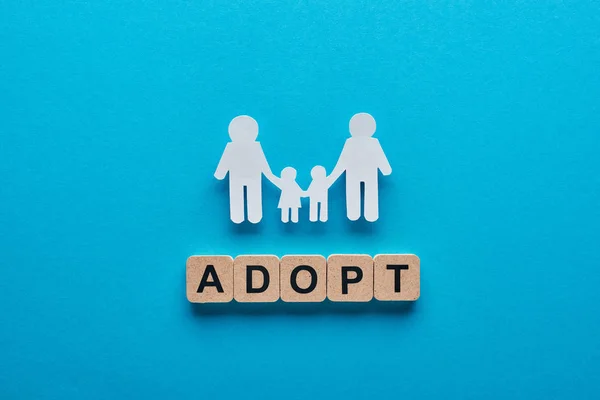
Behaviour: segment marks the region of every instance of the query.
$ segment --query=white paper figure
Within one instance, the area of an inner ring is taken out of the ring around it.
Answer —
[[[361,183],[364,183],[365,190],[364,199],[364,215],[366,220],[372,222],[377,220],[379,215],[378,204],[378,170],[384,175],[390,175],[392,171],[391,167],[378,140],[372,137],[376,129],[376,123],[373,117],[367,113],[357,113],[351,119],[349,125],[351,137],[347,139],[337,163],[329,178],[330,182],[334,182],[342,173],[346,172],[346,191],[347,217],[353,221],[358,220],[361,215]]]
[[[311,222],[315,222],[318,220],[322,222],[326,222],[328,218],[328,191],[330,183],[326,175],[326,169],[322,166],[315,166],[311,171],[312,182],[306,192],[310,200],[310,205],[309,218]]]
[[[247,219],[252,223],[258,223],[262,218],[262,196],[261,183],[263,174],[274,184],[277,178],[272,173],[260,144],[256,140],[258,133],[258,123],[250,116],[243,115],[235,117],[230,123],[228,130],[232,141],[227,144],[214,175],[217,179],[222,180],[229,172],[230,218],[235,223],[240,223],[245,220],[244,205],[244,190],[246,191],[247,211]]]
[[[299,208],[301,208],[301,197],[305,197],[305,193],[296,182],[297,171],[291,167],[285,167],[281,173],[281,178],[276,180],[276,184],[281,190],[281,194],[278,206],[281,210],[281,220],[285,223],[289,222],[291,212],[291,220],[294,224],[298,222]]]

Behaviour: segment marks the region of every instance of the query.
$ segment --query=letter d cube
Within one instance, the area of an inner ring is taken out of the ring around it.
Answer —
[[[274,302],[278,300],[280,296],[279,281],[279,257],[272,255],[240,255],[234,259],[234,292],[235,300],[239,302]]]

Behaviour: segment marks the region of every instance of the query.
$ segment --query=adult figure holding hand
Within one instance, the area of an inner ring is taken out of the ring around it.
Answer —
[[[278,179],[272,173],[260,144],[256,139],[258,134],[258,124],[251,116],[242,115],[236,117],[230,122],[228,130],[231,141],[227,144],[214,174],[215,178],[222,180],[229,172],[230,217],[233,222],[239,224],[245,220],[244,190],[246,190],[247,210],[247,219],[252,223],[258,223],[262,218],[262,175],[264,174],[272,183]]]
[[[383,175],[391,175],[392,169],[378,140],[372,137],[376,129],[375,119],[369,113],[357,113],[350,119],[349,128],[351,137],[347,139],[337,163],[328,179],[332,183],[340,177],[342,173],[346,172],[346,193],[347,217],[354,222],[361,217],[361,183],[364,183],[364,216],[367,221],[372,222],[377,220],[379,216],[378,201],[378,172],[381,171]]]

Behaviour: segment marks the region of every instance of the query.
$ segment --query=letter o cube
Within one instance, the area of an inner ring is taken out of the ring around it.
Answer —
[[[327,267],[325,257],[318,255],[289,255],[281,258],[280,265],[280,281],[281,299],[286,302],[320,302],[325,300],[327,289],[326,281],[327,275],[326,269]]]

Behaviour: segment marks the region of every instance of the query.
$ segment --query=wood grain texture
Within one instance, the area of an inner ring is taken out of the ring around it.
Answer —
[[[325,300],[326,296],[327,286],[326,282],[327,276],[327,270],[326,259],[320,255],[290,255],[282,257],[280,264],[280,285],[281,299],[286,302],[320,302]]]
[[[373,278],[373,258],[368,255],[350,255],[337,254],[328,256],[327,263],[327,296],[330,300],[338,302],[367,302],[372,300],[374,287]]]
[[[186,265],[186,294],[189,301],[193,303],[208,303],[229,302],[233,299],[234,291],[233,258],[229,256],[192,256],[188,258]]]
[[[374,257],[374,295],[377,300],[392,301],[414,301],[418,299],[420,295],[420,260],[416,255],[410,254],[381,254]]]
[[[278,300],[280,296],[279,261],[279,257],[272,255],[240,255],[234,259],[234,297],[237,302],[274,302]],[[248,285],[248,278],[250,277],[251,286]]]

